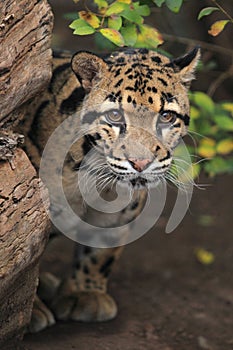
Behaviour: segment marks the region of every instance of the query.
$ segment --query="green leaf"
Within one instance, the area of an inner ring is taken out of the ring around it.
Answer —
[[[122,12],[121,11],[121,16],[131,22],[135,23],[139,25],[143,23],[144,20],[143,19],[133,8],[129,8],[127,9]]]
[[[208,31],[209,34],[213,36],[217,36],[218,35],[222,32],[225,27],[228,22],[229,24],[229,20],[221,20],[217,21],[213,24],[212,25]]]
[[[161,34],[154,28],[147,25],[141,25],[137,27],[139,27],[139,31],[140,31],[137,37],[137,40],[134,46],[140,48],[140,47],[149,48],[157,48],[158,46],[159,45],[163,43],[163,40]]]
[[[94,28],[98,28],[100,25],[100,20],[96,15],[91,12],[85,11],[80,11],[79,14],[80,19],[82,19],[86,22],[92,27]]]
[[[166,5],[172,12],[177,13],[178,13],[182,4],[183,0],[165,0]]]
[[[134,8],[137,13],[141,16],[149,16],[151,12],[149,6],[147,5],[140,5],[139,2],[135,2],[137,3],[134,3]]]
[[[215,140],[208,138],[204,138],[206,139],[202,139],[197,150],[199,155],[200,155],[205,158],[212,158],[216,153],[216,144]]]
[[[73,34],[80,35],[84,35],[93,34],[95,31],[96,30],[87,23],[87,22],[82,19],[78,19],[74,21],[68,26],[72,29],[74,29],[74,30]]]
[[[112,15],[112,16],[108,18],[108,27],[116,30],[120,30],[120,29],[122,25],[122,18],[120,16]]]
[[[165,4],[165,0],[151,0],[159,7],[161,7],[164,2]]]
[[[94,2],[98,7],[100,9],[109,7],[108,6],[108,2],[104,0],[94,0]]]
[[[202,92],[195,92],[193,95],[193,97],[195,104],[201,108],[203,110],[211,114],[215,113],[214,112],[215,106],[213,101],[209,96]]]
[[[222,140],[218,143],[216,148],[217,152],[217,153],[225,155],[230,153],[233,152],[233,140],[229,138],[228,139],[224,139]]]
[[[216,7],[207,7],[205,8],[204,8],[199,12],[198,19],[199,20],[203,17],[208,15],[215,11],[219,11],[220,10]]]
[[[96,47],[101,51],[106,51],[110,52],[116,50],[116,45],[112,42],[110,41],[106,38],[100,33],[97,30],[94,35],[94,39]]]
[[[129,5],[124,3],[119,2],[115,2],[111,4],[108,8],[105,14],[107,15],[105,16],[110,16],[114,14],[118,14],[125,10],[129,8]]]
[[[125,45],[124,39],[120,33],[120,32],[114,29],[108,28],[103,28],[105,29],[100,29],[100,31],[99,32],[105,37],[116,45],[121,47]]]
[[[126,26],[121,28],[121,33],[124,39],[126,47],[127,46],[134,46],[137,40],[137,34],[136,25],[134,24],[129,24]]]
[[[194,120],[194,119],[198,119],[200,116],[200,110],[197,108],[193,106],[191,106],[190,109],[190,118]]]
[[[222,114],[215,115],[214,118],[215,123],[218,125],[219,129],[227,131],[233,131],[233,118],[227,115],[222,113]]]
[[[233,102],[223,102],[221,105],[221,107],[225,110],[230,112],[233,117]]]
[[[205,163],[204,166],[205,171],[211,176],[222,173],[229,173],[233,172],[233,159],[225,159],[218,157],[216,157],[211,160]]]

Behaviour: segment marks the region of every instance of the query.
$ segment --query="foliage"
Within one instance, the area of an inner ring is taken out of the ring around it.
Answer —
[[[178,12],[182,4],[183,0],[142,0],[138,1],[128,0],[117,0],[113,1],[97,0],[93,0],[96,8],[94,12],[88,8],[84,11],[79,11],[77,15],[71,14],[70,18],[74,19],[70,26],[70,28],[74,30],[74,34],[81,35],[87,35],[97,33],[99,33],[117,46],[121,47],[124,46],[141,47],[141,46],[152,49],[163,43],[162,37],[158,30],[149,25],[144,23],[146,17],[151,14],[150,6],[156,6],[160,7],[164,4],[172,11],[176,13]]]
[[[98,47],[112,49],[117,46],[146,47],[144,48],[155,49],[163,43],[162,35],[159,30],[145,23],[145,18],[151,14],[151,9],[154,5],[158,7],[165,6],[175,13],[179,12],[184,0],[141,0],[137,1],[129,0],[117,0],[113,1],[101,0],[93,0],[93,10],[88,9],[85,3],[85,10],[77,12],[79,14],[68,14],[68,18],[74,20],[70,25],[76,35],[86,35],[95,34],[97,39]],[[193,162],[192,170],[190,168],[190,176],[197,177],[202,169],[210,176],[214,176],[221,173],[233,173],[233,155],[232,157],[233,145],[232,135],[233,129],[233,103],[229,102],[215,103],[209,96],[202,92],[197,92],[190,93],[191,109],[191,122],[189,130],[196,142],[196,146],[190,145],[189,148],[191,154],[197,154],[198,160]],[[224,19],[214,22],[208,32],[213,36],[220,34],[228,23],[233,24],[233,19],[216,0],[211,0],[215,6],[202,8],[198,16],[198,20],[210,15],[214,12],[218,12],[224,15]],[[109,46],[109,41],[113,44]],[[72,0],[77,2],[80,0]]]
[[[208,175],[213,176],[222,173],[233,173],[233,141],[232,137],[233,127],[233,103],[227,102],[216,103],[205,93],[197,91],[190,94],[191,107],[189,133],[193,136],[196,143],[196,147],[192,146],[188,146],[191,154],[196,154],[203,160],[207,160],[209,161],[199,162],[199,166],[196,170],[196,176],[202,168]]]
[[[215,21],[211,26],[209,30],[208,31],[209,34],[213,36],[216,36],[220,34],[228,23],[229,23],[233,24],[233,19],[224,9],[216,0],[212,0],[212,2],[217,6],[213,7],[208,7],[204,8],[199,12],[198,19],[199,20],[204,17],[209,15],[216,11],[221,12],[227,19]]]

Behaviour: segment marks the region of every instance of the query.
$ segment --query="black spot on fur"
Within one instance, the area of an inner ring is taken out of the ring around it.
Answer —
[[[162,159],[159,161],[162,162],[170,158],[171,154],[170,155],[170,151],[167,151],[167,152],[166,156]]]
[[[98,114],[96,112],[92,111],[93,112],[89,112],[85,114],[82,120],[82,123],[86,123],[91,124],[95,121],[98,116]]]
[[[71,168],[75,171],[78,171],[80,167],[82,162],[77,162],[79,163],[74,163],[73,167]]]
[[[114,86],[115,88],[119,87],[122,83],[123,82],[123,78],[121,78]]]
[[[82,87],[78,87],[73,91],[67,99],[63,100],[60,106],[60,113],[65,114],[72,114],[76,112],[78,107],[83,100],[83,99],[85,95],[84,89]]]
[[[121,71],[121,68],[118,68],[115,73],[114,77],[118,77],[116,76],[120,75]]]
[[[186,113],[185,115],[177,114],[177,117],[182,120],[183,120],[185,125],[188,126],[189,124],[190,118]]]
[[[100,273],[104,273],[108,268],[109,270],[109,268],[113,263],[115,261],[115,257],[114,256],[110,256],[100,268],[99,271]]]
[[[161,58],[157,56],[152,56],[151,59],[152,61],[157,63],[158,64],[162,63],[161,62]]]
[[[132,100],[132,97],[129,95],[128,94],[127,101],[129,104]]]
[[[96,265],[98,262],[97,258],[95,256],[91,256],[90,261],[91,259],[92,264]]]
[[[130,209],[133,210],[134,210],[138,207],[139,203],[137,199],[135,202],[133,202]]]
[[[132,72],[132,68],[130,68],[125,72],[125,76],[126,75]]]
[[[163,85],[167,87],[168,85],[168,83],[162,78],[158,77],[158,79]]]
[[[182,125],[180,123],[176,123],[178,124],[173,125],[173,128],[178,128]]]
[[[84,137],[84,141],[82,145],[82,147],[84,155],[86,155],[92,148],[93,147],[88,136],[89,135],[85,135]]]
[[[90,271],[87,265],[84,265],[83,267],[83,271],[85,274],[89,274],[90,272]]]
[[[75,269],[78,270],[79,270],[81,266],[80,261],[78,261],[75,265]]]
[[[124,57],[120,57],[118,58],[117,59],[117,63],[124,63],[125,62],[125,58]]]
[[[153,98],[151,96],[148,98],[148,102],[151,104],[153,104]]]
[[[132,64],[132,68],[135,68],[139,66],[139,63],[137,62]]]
[[[87,246],[85,246],[84,249],[84,254],[90,254],[92,250],[92,248]]]
[[[144,54],[148,54],[149,50],[148,52],[148,49],[144,48],[140,48],[142,49],[139,49],[139,53]]]
[[[129,86],[128,86],[124,89],[130,91],[134,91],[134,88]]]

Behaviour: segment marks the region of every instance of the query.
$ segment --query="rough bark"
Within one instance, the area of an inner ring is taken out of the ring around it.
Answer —
[[[8,162],[1,162],[0,167],[1,179],[6,179],[0,183],[0,217],[1,215],[0,230],[1,251],[0,260],[0,339],[1,349],[11,344],[21,337],[26,325],[29,323],[33,300],[37,284],[38,270],[38,260],[44,249],[48,234],[48,219],[45,208],[48,207],[47,191],[37,177],[35,171],[24,152],[18,149],[15,153],[14,162],[15,167],[14,171]]]
[[[5,128],[0,134],[0,281],[0,348],[14,350],[19,348],[19,339],[21,339],[26,326],[29,322],[38,278],[38,261],[44,249],[48,236],[49,221],[46,212],[46,205],[48,208],[48,197],[47,192],[43,186],[29,160],[23,151],[17,148],[18,140],[8,129],[14,126],[17,130],[17,124],[23,116],[23,104],[42,90],[51,77],[51,54],[50,43],[53,19],[51,10],[46,0],[0,0],[0,127]],[[5,150],[5,145],[10,148]]]
[[[51,58],[50,39],[52,27],[52,14],[49,6],[46,0],[1,0],[0,3],[0,97],[0,127],[5,127],[12,124],[12,122],[17,122],[22,116],[17,108],[30,98],[34,96],[49,81],[51,73]]]

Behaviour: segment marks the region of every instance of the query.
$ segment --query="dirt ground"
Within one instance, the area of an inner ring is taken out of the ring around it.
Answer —
[[[154,229],[132,244],[128,245],[110,280],[110,292],[115,298],[119,307],[119,313],[116,319],[110,322],[86,324],[69,322],[65,323],[59,322],[54,326],[36,335],[26,335],[24,343],[27,350],[121,350],[196,350],[200,349],[215,350],[233,350],[233,260],[232,229],[233,225],[232,208],[232,177],[224,176],[216,179],[204,190],[196,190],[193,197],[189,212],[179,227],[171,234],[164,234],[164,227],[172,205],[174,193],[170,193],[165,211]],[[60,275],[66,275],[70,262],[73,243],[62,236],[50,246],[44,257],[42,267]],[[210,251],[216,256],[213,264],[207,266],[199,263],[194,252],[199,246]]]

